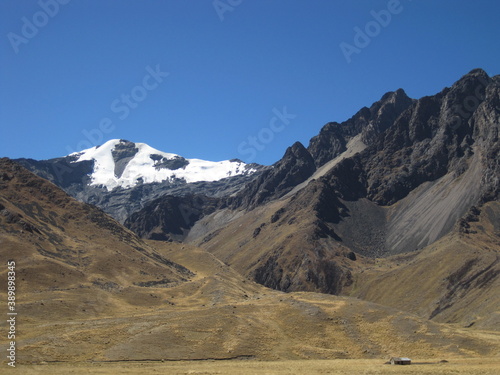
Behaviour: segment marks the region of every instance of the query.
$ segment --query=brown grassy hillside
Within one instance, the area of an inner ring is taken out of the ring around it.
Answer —
[[[468,356],[492,356],[500,350],[500,336],[492,331],[471,331],[429,321],[424,318],[392,308],[354,298],[314,293],[285,293],[269,289],[248,280],[231,267],[203,249],[183,244],[142,241],[97,209],[77,202],[49,183],[4,159],[0,162],[1,258],[16,260],[18,321],[16,340],[19,366],[29,363],[54,362],[156,360],[218,359],[307,359],[358,358],[386,358],[392,355],[405,355],[424,358]],[[3,269],[0,278],[6,280]],[[0,329],[7,329],[4,321]],[[1,293],[6,293],[3,282]]]
[[[13,259],[16,263],[16,271],[19,299],[24,302],[23,309],[28,320],[31,313],[42,314],[50,313],[52,318],[64,319],[79,316],[93,316],[104,314],[107,309],[112,309],[116,294],[127,296],[133,305],[134,295],[147,294],[145,285],[171,285],[186,281],[193,275],[189,270],[163,257],[139,238],[95,207],[78,202],[47,181],[37,177],[15,163],[3,158],[0,162],[0,253],[2,263]],[[5,266],[0,272],[0,276],[5,279],[7,270]],[[1,284],[2,292],[7,285]]]
[[[356,275],[352,294],[361,298],[416,313],[423,317],[431,318],[436,321],[459,323],[466,327],[500,329],[500,277],[500,202],[489,202],[480,211],[468,216],[469,221],[463,220],[458,224],[455,232],[417,253],[412,253],[379,261],[382,266],[378,269],[372,269]]]
[[[23,362],[58,361],[101,361],[209,359],[322,359],[345,358],[384,358],[402,354],[418,358],[453,358],[465,356],[493,356],[500,348],[500,335],[487,331],[470,331],[428,321],[414,315],[353,298],[311,293],[284,293],[268,289],[247,280],[203,250],[189,246],[157,243],[157,251],[197,272],[191,281],[167,288],[148,288],[149,295],[136,295],[134,308],[129,300],[115,296],[117,302],[114,308],[103,312],[102,316],[78,316],[68,320],[48,319],[49,315],[23,309],[29,302],[22,303],[20,310],[27,320],[22,324],[23,334],[19,344],[19,357]]]

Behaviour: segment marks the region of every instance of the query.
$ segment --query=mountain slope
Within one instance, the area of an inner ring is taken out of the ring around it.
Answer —
[[[493,332],[465,332],[390,308],[353,298],[301,293],[285,294],[249,281],[206,251],[187,245],[141,240],[96,208],[76,201],[49,182],[34,175],[10,160],[0,158],[0,257],[16,261],[17,311],[21,317],[16,345],[18,352],[17,365],[21,367],[29,363],[52,362],[105,361],[223,359],[377,358],[390,356],[401,351],[422,357],[492,355],[500,349],[500,342]],[[0,277],[5,278],[6,270],[0,270]]]
[[[189,270],[165,258],[135,235],[95,207],[76,201],[51,183],[36,176],[8,159],[0,159],[0,224],[1,258],[15,260],[19,291],[24,301],[33,301],[22,308],[25,313],[45,309],[53,313],[53,318],[67,319],[73,316],[99,315],[111,311],[121,298],[136,298],[147,293],[147,285],[167,286],[185,282],[194,275]],[[57,311],[51,311],[58,305]]]
[[[209,215],[195,224],[186,240],[203,247],[245,275],[267,286],[284,291],[319,291],[329,293],[349,293],[358,274],[362,273],[371,258],[384,257],[431,248],[435,242],[460,230],[458,224],[489,202],[498,201],[500,189],[499,143],[500,117],[500,78],[489,78],[483,70],[474,70],[436,95],[408,101],[399,115],[389,118],[392,122],[380,128],[380,133],[361,139],[364,130],[372,127],[367,120],[351,137],[349,150],[344,136],[339,142],[346,145],[335,150],[334,128],[344,129],[341,124],[330,125],[322,132],[332,154],[326,158],[325,152],[314,152],[316,164],[322,166],[307,177],[301,174],[296,185],[271,195],[264,174],[249,185],[255,193],[248,196],[247,201],[266,193],[270,198],[259,202],[226,207]],[[481,260],[477,263],[487,266],[488,256],[479,251]],[[485,287],[490,294],[497,290],[494,283]],[[312,138],[310,150],[320,143],[319,138]],[[440,319],[446,314],[439,310],[433,317]],[[464,265],[457,261],[454,273]],[[417,280],[409,279],[409,285],[418,285]],[[481,310],[479,300],[472,304]],[[498,274],[492,273],[492,279],[497,280]],[[372,108],[385,108],[375,103]],[[498,244],[494,243],[492,247],[498,251]],[[452,321],[463,319],[457,315]],[[485,309],[480,315],[488,315]]]
[[[330,123],[324,126],[319,135],[313,138],[307,150],[299,141],[288,148],[282,158],[269,168],[263,168],[238,191],[227,194],[220,194],[217,205],[219,209],[229,208],[233,210],[249,210],[266,203],[295,193],[313,179],[322,176],[343,158],[349,157],[359,152],[374,141],[378,135],[386,129],[413,101],[401,89],[386,94],[369,108],[364,108],[351,118],[342,124]],[[199,211],[199,207],[187,207],[183,199],[175,199],[166,195],[145,204],[143,208],[138,210],[125,222],[126,226],[145,238],[160,238],[159,232],[164,231],[163,239],[183,239],[194,223],[190,220],[186,220],[184,215],[174,213],[179,211],[179,207],[183,207],[182,212]],[[196,194],[198,201],[206,201],[205,193]],[[213,210],[213,204],[209,204],[211,208],[202,215],[197,215],[196,221]],[[183,228],[183,236],[179,236],[179,225]],[[178,201],[176,208],[171,206],[172,201]],[[177,224],[165,226],[167,222]],[[169,206],[169,210],[159,208]],[[199,225],[195,231],[199,232]]]
[[[484,205],[481,210],[475,209],[457,225],[457,232],[449,234],[421,251],[393,257],[389,263],[393,266],[389,269],[386,265],[378,269],[367,270],[362,274],[355,276],[354,286],[352,294],[360,298],[416,313],[421,316],[443,322],[459,323],[466,327],[472,327],[482,329],[498,329],[500,325],[500,300],[498,292],[500,286],[500,202],[489,202]]]
[[[272,290],[247,280],[204,250],[187,245],[149,242],[162,255],[196,272],[190,281],[165,288],[150,286],[146,295],[135,295],[133,300],[126,299],[115,309],[107,302],[107,309],[100,314],[77,315],[73,310],[66,311],[65,319],[56,319],[61,303],[50,305],[48,296],[61,293],[53,290],[45,293],[42,300],[44,304],[36,309],[29,308],[33,300],[40,301],[42,297],[28,294],[20,306],[23,316],[23,334],[18,343],[21,364],[58,361],[73,363],[87,361],[110,361],[127,364],[133,361],[252,359],[268,360],[281,359],[384,358],[403,352],[419,358],[451,358],[475,356],[493,356],[500,348],[499,336],[492,332],[465,331],[449,325],[438,324],[398,310],[353,298],[311,293],[284,293]],[[102,296],[95,295],[88,298],[97,305]],[[65,304],[74,306],[74,299],[64,299]],[[137,306],[129,306],[133,301]]]

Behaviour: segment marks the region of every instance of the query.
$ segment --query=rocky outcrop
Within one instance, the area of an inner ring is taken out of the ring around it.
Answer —
[[[112,156],[115,163],[115,168],[114,172],[116,177],[121,177],[121,176],[129,161],[136,155],[139,150],[134,143],[126,140],[122,140],[122,141],[118,143],[112,152]]]
[[[141,237],[155,240],[172,241],[182,241],[194,223],[204,216],[213,212],[217,207],[219,200],[200,195],[174,196],[167,195],[154,200],[148,204],[142,209],[134,213],[123,224]]]
[[[340,293],[350,282],[350,265],[343,260],[356,258],[356,254],[366,257],[381,257],[416,251],[436,242],[457,228],[467,235],[470,230],[462,219],[470,213],[471,207],[480,207],[486,202],[498,199],[500,178],[499,160],[500,86],[498,77],[491,78],[483,71],[477,68],[451,86],[434,95],[415,100],[409,99],[401,89],[387,94],[369,108],[364,108],[345,123],[329,123],[311,141],[307,150],[316,167],[324,165],[347,150],[347,143],[357,135],[367,147],[360,152],[333,163],[329,170],[284,197],[293,185],[278,189],[280,179],[296,183],[304,178],[288,179],[298,159],[291,151],[268,172],[264,173],[244,190],[245,194],[231,208],[247,208],[247,213],[225,226],[205,235],[206,241],[200,244],[226,261],[235,263],[241,272],[267,286],[281,290],[318,290],[329,293]],[[240,236],[238,243],[232,243],[228,235],[243,231],[242,224],[250,221],[256,224],[248,230],[249,242]],[[280,207],[268,220],[257,225],[259,215],[268,215],[265,209],[275,210],[276,205]],[[349,258],[339,255],[354,252]],[[256,260],[250,256],[255,253],[260,254]]]
[[[362,153],[341,163],[329,172],[327,178],[345,198],[350,199],[365,197],[381,205],[391,205],[405,197],[424,182],[434,181],[452,171],[457,177],[465,172],[474,153],[480,152],[483,156],[487,171],[482,186],[482,196],[486,198],[486,191],[491,191],[490,198],[495,197],[498,192],[498,167],[498,159],[495,155],[498,145],[498,95],[499,85],[482,70],[474,70],[449,88],[432,97],[425,97],[417,101],[400,115],[395,122]]]
[[[245,275],[267,286],[284,291],[304,290],[339,293],[351,283],[352,262],[360,257],[381,257],[419,250],[437,241],[455,229],[466,236],[471,230],[467,218],[472,207],[480,208],[487,202],[499,199],[500,189],[500,77],[490,77],[482,70],[476,68],[453,85],[432,96],[412,100],[400,89],[386,94],[370,107],[363,108],[344,123],[331,122],[324,126],[318,135],[312,138],[307,149],[299,141],[287,149],[282,159],[270,167],[262,167],[256,175],[234,177],[211,183],[186,184],[178,181],[161,184],[143,184],[127,190],[116,189],[110,194],[72,183],[73,179],[64,180],[67,191],[87,202],[94,203],[126,221],[128,227],[144,238],[183,241],[193,226],[197,228],[188,236],[189,240],[204,247]],[[183,159],[169,161],[169,168],[182,168]],[[133,148],[123,145],[123,158],[133,152]],[[354,152],[350,145],[362,140],[363,146]],[[47,166],[38,165],[42,174]],[[159,168],[165,160],[157,158]],[[82,171],[92,166],[82,165]]]
[[[248,184],[241,192],[227,200],[227,205],[233,209],[240,208],[250,209],[276,198],[280,198],[288,192],[294,187],[304,181],[312,175],[316,169],[314,160],[308,151],[300,142],[297,142],[287,149],[282,159],[265,171],[253,181]]]
[[[39,161],[31,159],[16,159],[17,162],[39,176],[48,180],[60,187],[70,195],[81,201],[97,206],[117,220],[122,223],[133,213],[138,211],[152,201],[164,195],[177,196],[184,196],[190,194],[205,195],[211,197],[220,197],[233,195],[239,191],[250,181],[257,177],[266,167],[256,164],[245,165],[246,170],[255,170],[255,173],[246,173],[216,181],[207,181],[187,183],[183,180],[177,179],[151,183],[141,183],[130,188],[117,187],[110,191],[102,186],[91,185],[90,175],[94,169],[94,160],[78,161],[79,155],[70,155],[65,157]],[[111,153],[115,163],[115,176],[120,177],[129,161],[135,156],[138,150],[133,142],[121,140]],[[156,169],[165,169],[176,170],[184,167],[189,164],[188,160],[180,156],[169,159],[157,154],[153,154],[149,157],[154,161]]]
[[[160,155],[156,154],[152,154],[151,156],[150,154],[151,159],[155,161],[155,167],[158,169],[163,168],[173,170],[179,169],[184,167],[188,165],[190,163],[185,158],[178,156],[177,156],[172,159],[167,159],[164,157]]]
[[[313,291],[320,291],[324,293],[335,294],[340,294],[341,291],[352,284],[352,274],[348,269],[332,259],[317,258],[308,254],[302,258],[296,259],[290,262],[285,256],[279,256],[282,254],[275,254],[267,259],[254,273],[254,280],[259,283],[270,288],[287,292],[297,290],[297,285],[303,285],[302,290]],[[286,272],[290,269],[296,269],[297,273]]]
[[[370,108],[364,107],[348,120],[342,123],[332,122],[325,125],[321,130],[319,134],[311,139],[308,150],[313,157],[318,168],[338,156],[346,150],[347,142],[357,135],[361,133],[361,139],[366,145],[370,145],[376,138],[380,134],[384,132],[413,102],[402,89],[392,92],[388,92],[378,101],[373,104]]]

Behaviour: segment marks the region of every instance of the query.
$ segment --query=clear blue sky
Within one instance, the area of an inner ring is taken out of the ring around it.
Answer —
[[[481,67],[490,75],[500,74],[500,2],[481,0],[379,0],[364,1],[340,0],[218,0],[216,11],[213,0],[32,0],[1,0],[0,8],[0,156],[42,159],[61,156],[95,141],[120,138],[147,143],[158,149],[192,158],[219,160],[234,158],[266,164],[276,162],[291,144],[298,140],[306,145],[326,122],[346,120],[363,106],[369,106],[386,92],[402,88],[413,98],[434,94],[474,68]],[[355,27],[372,34],[368,41],[356,37]],[[340,43],[358,49],[346,58]],[[275,116],[285,108],[288,114],[284,123]],[[248,137],[256,137],[259,147],[250,145]],[[372,11],[380,15],[378,22]]]

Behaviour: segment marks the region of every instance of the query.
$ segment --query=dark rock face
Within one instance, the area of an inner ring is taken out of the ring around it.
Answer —
[[[243,188],[245,184],[257,177],[260,172],[268,168],[257,164],[246,165],[247,170],[251,169],[258,170],[253,174],[245,174],[226,178],[218,181],[206,182],[187,183],[183,180],[172,180],[159,183],[141,184],[126,189],[118,187],[110,191],[103,187],[90,185],[91,181],[90,176],[94,168],[94,161],[85,161],[75,162],[79,155],[71,155],[65,157],[39,161],[31,159],[19,159],[15,161],[37,175],[50,181],[64,190],[70,195],[81,201],[97,206],[117,220],[122,223],[133,213],[144,207],[147,203],[164,195],[181,196],[189,194],[199,194],[211,197],[219,197],[233,195]],[[138,150],[134,143],[122,139],[116,146],[112,153],[115,163],[115,176],[120,177],[129,161],[135,156]],[[156,168],[175,170],[187,166],[190,162],[181,156],[168,160],[160,155],[152,154],[151,158],[155,163]]]
[[[112,154],[115,164],[115,168],[114,172],[116,177],[120,178],[129,161],[136,155],[139,150],[136,148],[134,143],[125,140],[121,140],[116,146],[112,152]]]
[[[371,144],[378,135],[386,130],[413,102],[401,88],[394,92],[390,92],[384,95],[381,100],[373,104],[370,108],[364,107],[350,119],[340,124],[335,122],[326,124],[321,130],[319,134],[311,139],[308,150],[313,157],[318,168],[338,156],[345,151],[348,141],[357,135],[361,133],[361,140],[367,145]]]
[[[218,203],[218,199],[199,195],[188,195],[186,196],[164,196],[151,202],[142,209],[134,213],[126,220],[124,225],[143,238],[167,241],[182,241],[193,224],[202,217],[213,212],[216,208]]]
[[[64,189],[68,189],[74,185],[80,185],[91,182],[88,176],[93,171],[94,165],[94,161],[84,161],[77,163],[71,163],[78,157],[74,156],[70,156],[63,158],[59,158],[48,160],[39,161],[31,159],[17,159],[15,161],[39,176],[48,180],[60,187]]]
[[[485,100],[479,105],[471,118],[471,122],[474,126],[472,137],[481,153],[485,167],[485,171],[481,180],[482,200],[484,202],[500,199],[500,143],[499,139],[500,135],[500,76],[494,76],[492,82],[485,90]]]
[[[296,142],[295,144],[287,149],[282,159],[266,170],[259,176],[245,187],[237,196],[228,200],[228,206],[235,208],[245,208],[250,209],[269,201],[280,197],[284,195],[297,185],[304,181],[312,175],[316,169],[313,158],[304,146],[300,142]]]
[[[178,156],[172,159],[167,159],[160,155],[156,154],[151,154],[150,158],[155,161],[155,165],[156,169],[164,169],[175,170],[186,167],[189,163],[189,161],[182,157]]]
[[[451,87],[432,97],[425,97],[417,101],[400,115],[395,122],[362,153],[341,163],[329,173],[330,182],[337,188],[346,199],[355,199],[365,197],[381,205],[391,205],[405,197],[418,186],[427,181],[433,181],[452,171],[459,177],[467,168],[468,161],[476,151],[484,153],[488,172],[482,182],[484,193],[485,199],[494,199],[498,193],[498,148],[498,100],[499,86],[481,70],[475,70],[464,77]],[[464,110],[468,102],[481,104],[474,105],[469,111]]]
[[[282,159],[270,167],[260,167],[256,175],[228,178],[217,182],[188,184],[178,181],[161,184],[143,184],[130,189],[116,189],[111,193],[81,184],[94,166],[90,163],[71,163],[69,158],[42,162],[26,160],[21,161],[80,199],[97,205],[120,220],[141,236],[153,239],[182,241],[195,223],[203,217],[221,209],[236,210],[250,215],[253,209],[283,197],[298,185],[309,179],[319,168],[346,151],[348,143],[356,136],[367,146],[363,151],[339,162],[323,175],[311,181],[291,196],[284,206],[273,214],[267,222],[257,225],[250,231],[249,242],[271,238],[269,231],[277,225],[290,226],[290,234],[299,227],[307,240],[294,242],[290,239],[277,240],[264,256],[245,270],[255,280],[269,287],[285,291],[311,290],[337,294],[352,282],[348,262],[355,262],[358,256],[378,257],[416,250],[448,234],[457,223],[462,233],[468,233],[470,220],[485,202],[500,199],[500,76],[490,78],[483,70],[475,69],[451,86],[434,95],[415,100],[408,97],[402,89],[386,94],[372,106],[363,108],[344,123],[331,122],[325,125],[317,136],[312,138],[307,149],[299,141],[287,149]],[[165,160],[159,155],[150,155],[158,168],[176,169],[186,167],[186,159]],[[137,151],[124,141],[116,160],[126,160]],[[210,242],[224,232],[220,227],[204,235],[203,246],[210,246]],[[251,246],[242,245],[242,250],[231,251],[252,251]],[[304,217],[308,220],[304,227],[297,226]],[[62,175],[53,172],[54,168],[65,171]],[[440,200],[446,203],[439,207]]]

